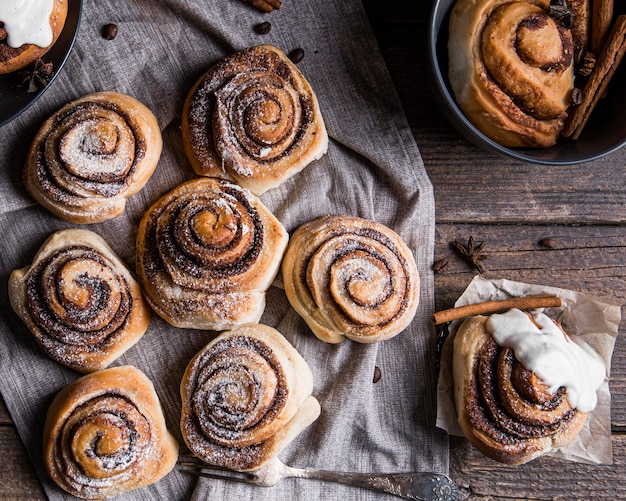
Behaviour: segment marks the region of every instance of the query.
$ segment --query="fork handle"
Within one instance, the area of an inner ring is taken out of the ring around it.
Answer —
[[[325,471],[307,468],[299,470],[299,474],[295,475],[304,478],[320,480],[348,485],[386,493],[405,499],[420,501],[453,501],[459,498],[459,488],[446,476],[441,474],[425,472],[415,473],[369,474]]]

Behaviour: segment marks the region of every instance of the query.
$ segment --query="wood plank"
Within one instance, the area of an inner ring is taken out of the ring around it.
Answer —
[[[624,461],[626,454],[626,438],[623,434],[613,437],[614,464],[601,466],[576,463],[553,458],[538,458],[524,465],[516,466],[502,465],[485,457],[469,444],[464,438],[456,437],[451,438],[451,466],[450,477],[461,487],[462,499],[477,501],[544,500],[570,500],[574,499],[599,500],[626,499],[626,483],[617,479],[622,479],[626,468]]]
[[[0,428],[0,457],[2,457],[2,468],[0,468],[0,499],[8,501],[13,500],[45,500],[46,498],[24,447],[18,436],[15,427],[3,425]]]
[[[442,273],[435,274],[436,309],[450,308],[477,272],[450,246],[455,238],[465,242],[472,235],[476,241],[485,241],[484,252],[490,256],[484,263],[486,270],[484,276],[488,278],[503,278],[532,283],[537,283],[595,294],[623,304],[626,300],[626,226],[560,226],[451,224],[437,224],[434,260],[446,259],[449,263]],[[546,237],[554,240],[555,248],[549,250],[538,243]]]
[[[11,424],[12,424],[12,421],[5,404],[3,399],[0,395],[0,425]]]

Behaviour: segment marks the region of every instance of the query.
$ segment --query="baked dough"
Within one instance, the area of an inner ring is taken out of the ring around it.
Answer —
[[[158,200],[143,217],[138,230],[136,253],[137,274],[150,304],[161,317],[175,327],[215,330],[226,330],[238,325],[258,322],[265,308],[265,292],[276,276],[288,239],[286,230],[257,197],[246,189],[227,181],[213,178],[198,178],[182,184]]]
[[[19,47],[14,48],[8,45],[7,40],[7,33],[2,21],[0,18],[0,75],[10,73],[22,69],[38,59],[42,58],[52,47],[62,32],[67,17],[68,7],[68,0],[54,0],[51,14],[50,15],[50,27],[52,31],[52,42],[44,48],[34,44],[24,44]]]
[[[162,151],[162,137],[156,118],[148,108],[133,97],[113,91],[105,91],[86,95],[67,104],[45,121],[36,136],[30,148],[24,174],[24,183],[28,192],[42,205],[55,215],[68,221],[79,224],[100,222],[117,217],[124,211],[127,198],[137,193],[153,174]]]
[[[449,81],[458,104],[468,120],[489,138],[506,147],[547,147],[555,144],[563,127],[571,101],[571,96],[574,85],[574,45],[571,30],[548,15],[549,0],[457,0],[450,14],[448,47],[449,59]]]
[[[186,444],[193,453],[207,463],[236,470],[254,470],[271,460],[320,415],[319,401],[312,396],[313,378],[310,368],[300,354],[277,330],[263,324],[249,324],[221,334],[200,351],[189,363],[181,383],[182,408],[181,431]]]
[[[54,399],[47,413],[43,437],[45,466],[50,476],[59,487],[74,496],[85,499],[107,499],[152,484],[167,475],[175,466],[178,456],[178,444],[167,429],[159,400],[152,383],[138,368],[128,365],[93,372],[76,380],[61,390]]]
[[[498,347],[485,325],[489,317],[476,316],[466,319],[460,326],[453,341],[453,373],[455,402],[459,424],[468,440],[485,455],[499,462],[507,464],[522,464],[575,440],[586,421],[587,413],[572,408],[569,404],[563,388],[554,394],[547,393],[545,385],[532,373],[526,370],[516,361],[511,349]]]
[[[30,265],[13,271],[9,278],[9,296],[12,307],[28,327],[43,350],[53,359],[82,373],[92,372],[106,367],[141,339],[147,328],[150,320],[150,310],[143,298],[140,287],[127,267],[101,237],[95,233],[84,229],[65,229],[52,234],[41,247]]]
[[[346,338],[363,343],[370,343],[389,339],[404,330],[413,319],[418,305],[420,281],[416,264],[411,251],[396,232],[377,222],[345,215],[329,215],[311,221],[300,226],[291,237],[282,265],[283,284],[289,301],[319,339],[329,343],[340,343]]]
[[[198,80],[188,94],[182,114],[182,133],[185,150],[196,174],[218,177],[233,181],[259,195],[283,182],[323,155],[327,151],[328,137],[316,96],[304,76],[282,51],[270,45],[258,45],[232,54],[216,64]]]

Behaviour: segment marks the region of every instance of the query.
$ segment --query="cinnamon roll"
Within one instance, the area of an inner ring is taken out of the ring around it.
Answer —
[[[106,367],[137,342],[144,335],[150,320],[150,310],[143,298],[140,287],[127,267],[100,236],[90,231],[81,229],[65,229],[52,234],[41,247],[30,265],[12,272],[9,279],[9,296],[12,307],[28,327],[43,350],[56,361],[83,373],[95,371]]]
[[[182,408],[181,429],[184,440],[191,451],[207,463],[236,470],[250,470],[257,469],[275,456],[320,415],[319,402],[311,395],[313,380],[310,368],[293,346],[276,329],[260,324],[249,324],[221,334],[200,351],[190,362],[184,374],[181,385]]]
[[[259,321],[265,306],[265,292],[276,276],[288,239],[286,230],[257,197],[244,188],[227,181],[213,178],[199,178],[182,184],[156,202],[145,214],[139,227],[137,239],[137,273],[149,303],[160,316],[176,327],[218,330],[228,329],[241,324]]]
[[[236,182],[258,195],[276,186],[303,169],[314,160],[318,159],[327,151],[328,137],[315,94],[304,76],[282,51],[270,45],[261,45],[248,48],[223,59],[198,80],[188,94],[182,114],[182,131],[185,151],[197,175],[215,176]]]
[[[85,499],[107,499],[157,482],[172,470],[178,458],[178,444],[167,429],[159,400],[152,383],[138,368],[128,365],[101,370],[82,377],[67,386],[58,393],[48,410],[44,431],[44,461],[47,472],[56,484],[71,495]]]
[[[127,198],[138,192],[150,178],[155,169],[162,150],[162,137],[156,118],[148,108],[132,97],[116,92],[107,91],[87,95],[67,104],[45,121],[31,145],[24,174],[24,181],[27,191],[42,205],[55,215],[74,223],[93,223],[115,218],[123,212]]]
[[[397,233],[379,223],[360,218],[341,215],[328,215],[306,223],[299,227],[292,236],[282,264],[283,281],[288,299],[318,338],[328,343],[338,343],[348,338],[358,342],[369,343],[389,339],[404,330],[413,319],[418,305],[420,281],[415,261],[410,250]]]
[[[465,435],[474,446],[488,457],[505,464],[521,464],[568,444],[575,440],[596,403],[596,390],[604,380],[606,372],[602,359],[589,347],[585,348],[571,340],[557,323],[542,313],[525,313],[519,310],[511,310],[503,314],[471,317],[461,324],[453,342],[453,373],[455,401],[459,423]]]
[[[450,15],[448,48],[449,54],[449,78],[456,101],[468,120],[487,136],[501,145],[509,147],[546,147],[555,144],[565,123],[574,85],[574,44],[571,29],[557,19],[550,17],[550,0],[458,0],[454,5]]]
[[[43,57],[52,47],[62,32],[68,14],[68,0],[31,0],[27,2],[23,0],[3,0],[0,4],[0,75],[16,71]]]

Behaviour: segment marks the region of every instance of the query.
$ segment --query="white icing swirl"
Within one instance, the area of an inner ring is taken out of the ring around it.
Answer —
[[[53,10],[54,0],[2,0],[0,3],[0,21],[4,22],[4,27],[7,33],[7,44],[13,48],[17,48],[25,44],[32,44],[42,47],[47,47],[52,43],[53,37],[52,29],[50,23],[50,17]]]
[[[579,339],[573,341],[545,314],[538,312],[532,312],[532,316],[540,327],[538,328],[525,313],[517,309],[512,309],[505,313],[491,315],[485,326],[499,346],[512,348],[516,358],[528,370],[533,372],[549,387],[549,391],[553,393],[560,387],[565,387],[567,391],[567,398],[571,406],[583,412],[590,412],[595,408],[597,401],[596,391],[603,382],[606,374],[606,367],[599,354],[585,342]]]

